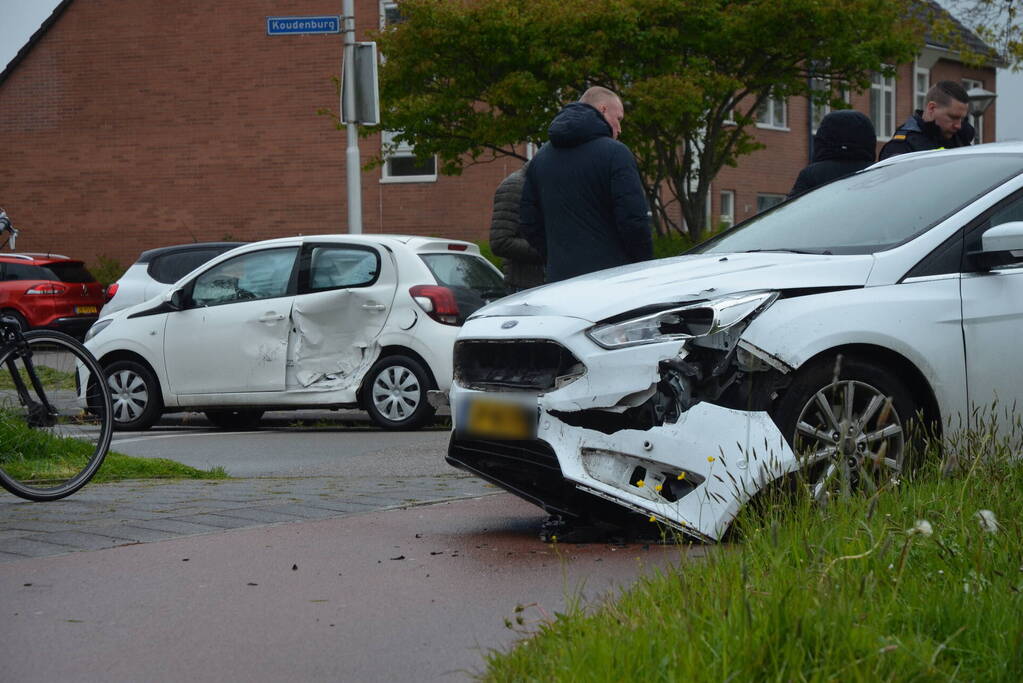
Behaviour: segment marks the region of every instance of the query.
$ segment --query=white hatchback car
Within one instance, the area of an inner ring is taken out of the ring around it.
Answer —
[[[898,477],[904,468],[912,422],[950,433],[993,410],[1000,414],[1023,405],[1023,364],[1016,355],[1023,325],[1023,143],[987,145],[895,157],[796,198],[748,220],[683,256],[603,271],[514,295],[475,312],[463,327],[455,348],[454,382],[450,394],[455,425],[447,461],[506,488],[567,521],[602,522],[623,526],[654,518],[698,539],[717,540],[726,531],[741,505],[770,482],[802,468],[818,499],[851,487],[872,490]],[[1018,419],[1004,420],[1005,438],[1019,437]]]
[[[376,423],[391,430],[420,427],[435,411],[426,399],[428,390],[446,391],[450,385],[452,345],[465,316],[506,293],[501,273],[479,254],[478,246],[460,241],[396,235],[323,235],[277,239],[248,244],[216,257],[179,281],[164,294],[100,319],[88,332],[86,345],[106,370],[114,404],[115,429],[146,429],[167,411],[202,410],[218,426],[229,428],[253,426],[267,409],[364,407]]]

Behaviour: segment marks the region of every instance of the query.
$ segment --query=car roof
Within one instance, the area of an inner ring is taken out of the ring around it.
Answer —
[[[942,148],[896,155],[877,162],[876,166],[904,163],[913,160],[939,155],[945,157],[954,155],[959,156],[981,154],[1023,154],[1023,141],[1009,141],[1005,142],[986,143],[949,149]]]
[[[150,263],[154,258],[170,253],[183,253],[196,250],[208,249],[212,247],[217,248],[223,248],[225,251],[248,243],[246,242],[223,241],[221,242],[211,242],[191,243],[154,248],[141,253],[135,263],[140,264]]]
[[[479,249],[474,243],[462,240],[411,235],[393,234],[321,234],[277,238],[258,242],[248,243],[253,247],[258,246],[262,247],[277,245],[283,246],[300,244],[308,241],[343,242],[359,244],[380,244],[392,246],[402,245],[417,252],[430,251],[449,251],[449,245],[457,245],[465,248],[457,250],[463,252],[478,253]]]
[[[58,254],[29,252],[23,252],[21,253],[0,253],[0,260],[5,260],[8,262],[15,262],[35,264],[44,264],[62,262],[82,263],[81,260]]]

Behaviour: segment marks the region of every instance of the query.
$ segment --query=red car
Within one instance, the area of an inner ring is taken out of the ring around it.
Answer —
[[[81,338],[96,319],[105,299],[103,288],[87,270],[83,262],[55,254],[23,253],[0,253],[0,314],[16,319],[24,330],[39,328],[55,329]]]

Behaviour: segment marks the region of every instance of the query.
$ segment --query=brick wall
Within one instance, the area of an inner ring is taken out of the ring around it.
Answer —
[[[130,264],[142,249],[174,243],[227,238],[258,239],[297,234],[347,232],[344,131],[336,130],[330,117],[316,115],[319,108],[338,109],[332,77],[339,74],[341,35],[266,36],[265,16],[319,15],[340,10],[340,4],[306,0],[176,0],[172,3],[155,0],[76,0],[0,86],[0,145],[10,168],[0,183],[0,203],[25,231],[18,249],[61,251],[93,262],[101,254]],[[381,169],[362,172],[364,232],[417,233],[479,240],[487,234],[493,189],[517,164],[510,160],[467,170],[461,178],[441,177],[430,183],[381,184]],[[356,12],[359,33],[380,25],[377,0],[359,0]],[[378,135],[362,141],[363,163],[379,150]]]

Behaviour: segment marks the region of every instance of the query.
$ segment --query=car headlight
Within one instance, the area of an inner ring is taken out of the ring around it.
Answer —
[[[586,333],[596,344],[608,349],[614,349],[638,345],[690,339],[696,337],[708,336],[727,329],[765,309],[777,299],[778,291],[761,291],[735,294],[711,300],[671,308],[661,311],[615,322],[598,324]]]
[[[86,333],[84,340],[87,342],[93,338],[112,323],[113,319],[104,319],[93,324]]]

